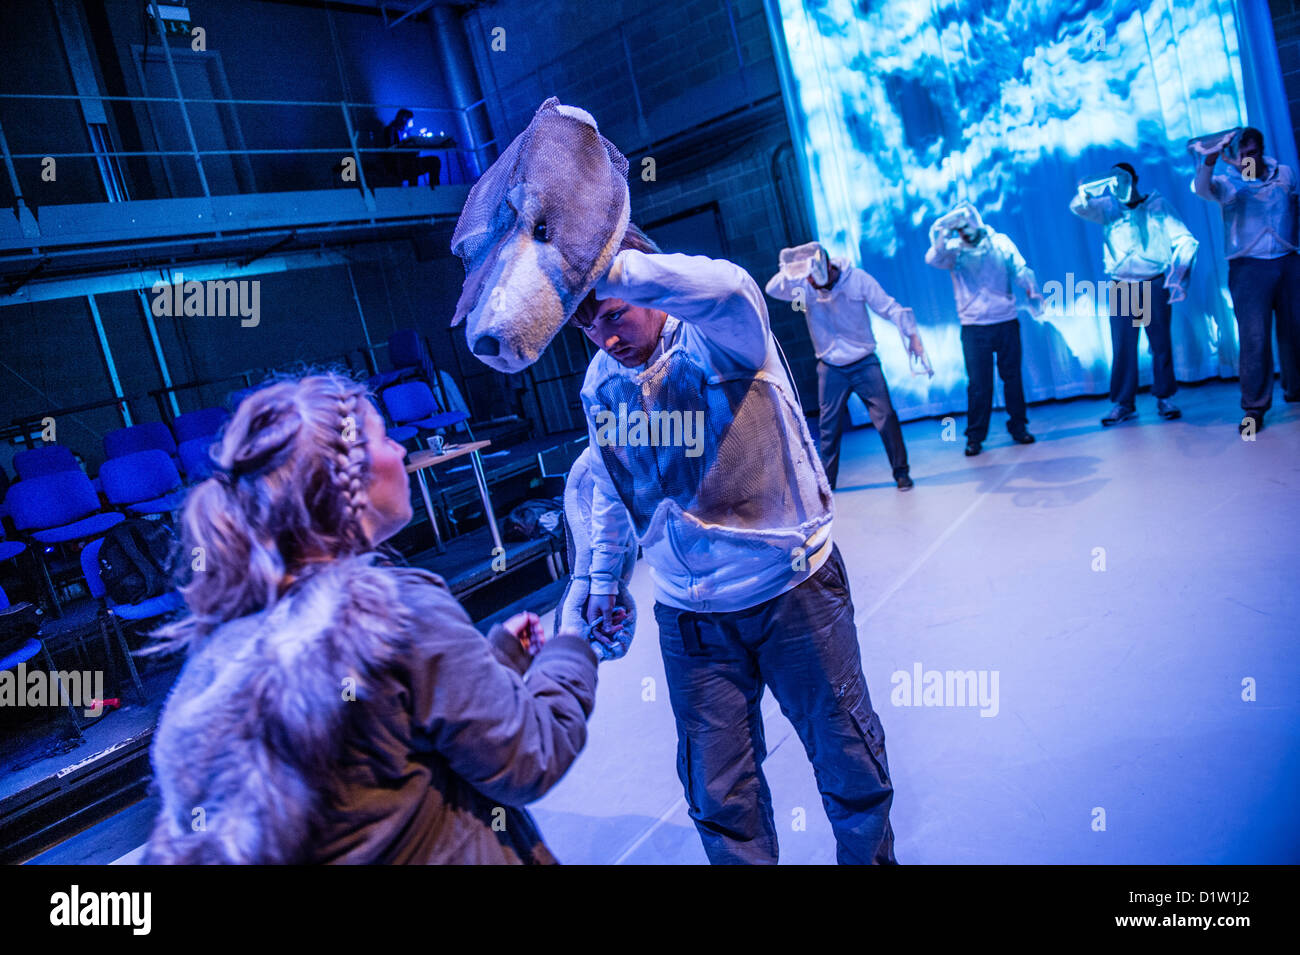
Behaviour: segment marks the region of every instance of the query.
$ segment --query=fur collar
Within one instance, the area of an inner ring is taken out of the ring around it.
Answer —
[[[369,554],[331,562],[298,582],[270,609],[224,624],[193,650],[168,700],[156,731],[152,759],[163,805],[145,852],[146,863],[292,863],[308,861],[314,833],[328,811],[328,798],[350,717],[349,701],[366,699],[367,690],[405,648],[408,619],[403,607],[398,574],[411,573],[376,563],[377,555]]]

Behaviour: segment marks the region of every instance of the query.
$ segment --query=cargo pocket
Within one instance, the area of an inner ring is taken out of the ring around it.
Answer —
[[[883,727],[876,713],[869,705],[864,679],[859,671],[836,689],[842,707],[848,714],[857,732],[865,743],[880,779],[886,784],[890,783],[885,748],[885,737]]]
[[[691,743],[688,737],[682,733],[678,748],[678,773],[688,806],[690,816],[694,819],[699,818],[699,803],[695,793],[695,781],[691,763]]]

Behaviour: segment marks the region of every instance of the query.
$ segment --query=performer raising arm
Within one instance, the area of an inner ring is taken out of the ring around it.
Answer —
[[[1279,357],[1285,401],[1300,401],[1300,257],[1297,253],[1297,179],[1295,170],[1265,155],[1263,132],[1249,126],[1241,131],[1236,152],[1225,156],[1229,168],[1225,174],[1213,174],[1222,146],[1206,153],[1193,182],[1195,195],[1222,206],[1230,291],[1234,306],[1240,345],[1239,370],[1244,415],[1238,429],[1259,431],[1273,399],[1272,319],[1276,311]]]
[[[1169,400],[1178,388],[1174,373],[1171,331],[1172,303],[1185,298],[1184,284],[1199,244],[1163,197],[1154,191],[1144,196],[1137,191],[1138,174],[1132,165],[1121,162],[1114,165],[1112,175],[1092,183],[1081,184],[1069,208],[1077,216],[1104,226],[1104,267],[1114,283],[1109,300],[1113,359],[1110,387],[1111,410],[1101,421],[1107,427],[1136,416],[1136,394],[1138,386],[1138,340],[1141,327],[1145,327],[1153,362],[1153,394],[1157,399],[1158,414],[1167,419],[1178,419],[1182,412]],[[1152,283],[1161,277],[1169,295],[1152,294]]]
[[[832,495],[775,343],[761,291],[745,271],[727,261],[663,253],[632,226],[611,268],[572,318],[601,350],[589,367],[581,395],[592,435],[594,484],[590,620],[599,626],[612,617],[629,525],[651,568],[656,594],[655,613],[679,740],[678,772],[707,855],[715,863],[776,863],[778,850],[770,793],[760,766],[766,754],[760,705],[764,686],[769,686],[800,735],[813,765],[843,863],[893,863],[892,794],[880,721],[872,710],[860,658],[847,572],[832,539]],[[634,410],[661,422],[690,415],[703,439],[694,448],[669,440],[614,440],[598,421]]]
[[[996,351],[998,372],[1003,382],[1008,416],[1008,431],[1017,443],[1030,444],[1036,439],[1027,430],[1027,411],[1022,382],[1020,329],[1013,286],[1021,286],[1034,309],[1041,309],[1042,302],[1033,273],[1010,238],[986,226],[975,207],[964,201],[931,225],[931,247],[924,258],[928,265],[951,271],[961,329],[962,348],[968,377],[967,456],[979,455],[988,432],[993,392],[993,356]]]
[[[903,307],[887,294],[875,278],[841,258],[832,260],[818,243],[813,242],[781,252],[781,269],[766,284],[767,295],[802,306],[818,360],[819,405],[819,442],[822,462],[831,488],[836,488],[843,423],[850,394],[856,392],[864,402],[885,447],[897,487],[905,491],[913,486],[903,436],[882,370],[870,322],[871,311],[896,325],[909,355],[924,362],[925,352],[912,310]]]

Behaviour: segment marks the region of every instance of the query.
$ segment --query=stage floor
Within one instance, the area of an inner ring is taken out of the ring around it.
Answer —
[[[1085,399],[1030,408],[1034,446],[1011,444],[999,411],[983,455],[963,457],[962,416],[955,417],[956,441],[943,441],[943,422],[928,420],[904,425],[915,489],[896,491],[879,438],[870,428],[846,434],[835,535],[849,570],[868,687],[884,726],[896,794],[892,814],[900,863],[1300,863],[1300,819],[1294,809],[1300,757],[1300,406],[1277,404],[1253,444],[1237,436],[1239,387],[1226,382],[1184,388],[1176,398],[1185,416],[1170,423],[1157,418],[1151,396],[1139,395],[1139,420],[1102,430],[1103,400]],[[603,665],[588,747],[563,782],[533,809],[542,831],[558,858],[567,863],[704,863],[676,776],[674,727],[654,628],[649,574],[642,564],[633,583],[643,626],[626,659]],[[769,752],[764,768],[772,790],[783,863],[832,863],[834,844],[802,746],[769,694],[764,703]],[[891,704],[894,674],[921,671],[974,671],[997,676],[996,706],[907,706]],[[133,862],[141,826],[122,822],[114,855],[99,832],[100,855]],[[75,861],[76,848],[66,843],[56,861]],[[1244,681],[1254,686],[1254,702],[1243,701]]]

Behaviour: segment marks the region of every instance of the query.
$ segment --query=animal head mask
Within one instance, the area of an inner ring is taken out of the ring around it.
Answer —
[[[528,125],[472,188],[452,238],[452,251],[465,262],[466,278],[452,324],[466,323],[466,338],[471,351],[488,366],[511,374],[532,365],[609,267],[627,228],[630,207],[625,156],[599,133],[595,120],[584,110],[562,105],[553,96],[543,103]]]

